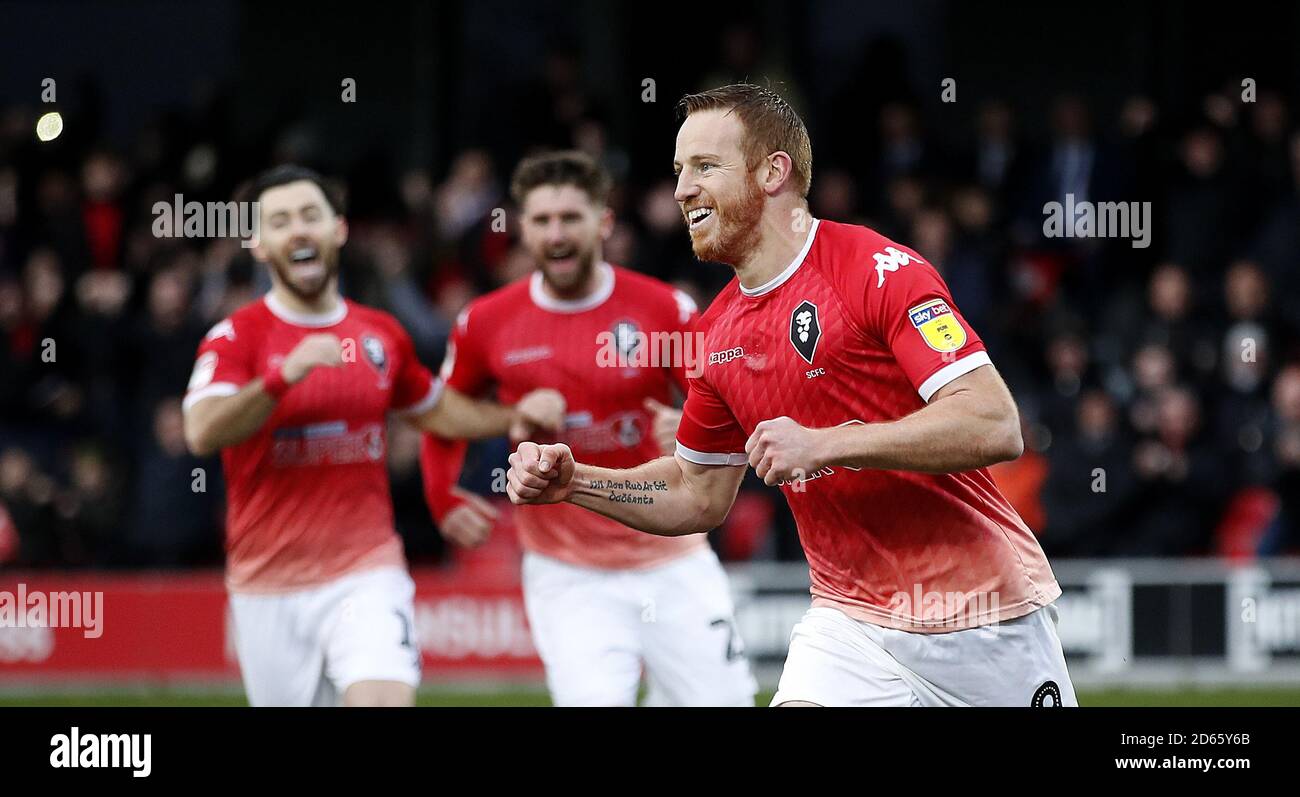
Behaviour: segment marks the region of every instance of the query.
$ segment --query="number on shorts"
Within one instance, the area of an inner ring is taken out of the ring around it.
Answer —
[[[398,617],[402,625],[402,637],[400,642],[401,646],[409,649],[413,648],[411,630],[411,623],[409,619],[402,611],[394,609],[394,612]]]
[[[745,651],[743,642],[736,631],[734,621],[730,618],[721,618],[711,621],[710,625],[715,628],[720,627],[727,629],[727,642],[725,660],[730,663],[745,657]]]

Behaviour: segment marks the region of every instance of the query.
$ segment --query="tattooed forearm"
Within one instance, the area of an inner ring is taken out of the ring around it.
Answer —
[[[590,488],[605,495],[606,500],[613,502],[651,505],[655,503],[653,492],[664,492],[668,490],[668,483],[664,480],[644,480],[646,481],[597,479],[591,481]]]

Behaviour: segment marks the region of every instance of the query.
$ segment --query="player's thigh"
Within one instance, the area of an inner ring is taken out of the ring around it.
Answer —
[[[893,630],[883,630],[884,645],[903,667],[902,671],[923,705],[950,706],[1077,706],[1077,700],[1056,629],[1056,607],[1047,606],[1022,617],[992,625],[942,634],[914,634]]]
[[[907,707],[917,705],[917,698],[900,673],[896,662],[853,620],[838,610],[827,607],[810,608],[792,632],[789,650],[772,706],[800,703],[837,707]]]
[[[643,607],[641,628],[648,685],[647,705],[696,706],[753,706],[757,687],[735,620],[735,609],[728,578],[712,549],[705,548],[663,566],[636,573],[634,580]]]
[[[250,705],[257,706],[309,706],[317,704],[324,680],[324,652],[303,629],[303,604],[300,593],[270,595],[232,594],[230,600],[235,645],[242,678]]]
[[[325,674],[341,696],[353,685],[362,682],[395,682],[413,689],[419,686],[421,668],[420,651],[415,634],[413,605],[414,585],[408,573],[400,568],[381,568],[348,577],[339,587],[324,615],[321,631],[325,655]]]
[[[552,703],[561,706],[634,706],[641,675],[641,653],[637,627],[640,621],[640,609],[620,586],[619,574],[582,568],[529,552],[523,560],[523,586],[525,606],[535,647],[544,664]]]

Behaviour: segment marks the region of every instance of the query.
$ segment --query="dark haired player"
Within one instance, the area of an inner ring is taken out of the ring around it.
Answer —
[[[526,397],[514,409],[470,400],[441,384],[416,358],[410,337],[390,315],[342,298],[338,288],[339,249],[346,242],[348,227],[318,174],[287,165],[260,176],[249,194],[261,206],[254,255],[270,267],[272,287],[267,296],[245,305],[214,326],[202,342],[184,402],[186,443],[197,456],[221,451],[228,496],[227,577],[237,650],[248,699],[254,705],[412,705],[420,672],[420,653],[413,637],[413,587],[394,525],[386,466],[386,417],[395,411],[423,429],[448,436],[485,437],[559,423],[563,405],[552,392]]]
[[[657,535],[690,535],[718,525],[729,511],[747,464],[770,485],[780,485],[793,511],[810,567],[813,605],[795,629],[774,705],[1072,705],[1077,704],[1055,627],[1058,585],[1036,539],[997,489],[985,467],[1022,453],[1017,408],[979,338],[957,311],[943,279],[923,257],[867,228],[811,218],[807,207],[813,155],[806,129],[796,113],[774,91],[735,84],[684,98],[674,161],[678,199],[697,257],[730,265],[737,274],[700,319],[709,364],[691,384],[677,436],[676,454],[623,471],[580,464],[566,445],[523,443],[511,457],[508,490],[516,503],[570,502]],[[621,489],[597,489],[596,483],[626,485]]]
[[[654,428],[667,426],[669,442],[680,413],[666,408],[674,385],[683,390],[694,353],[695,303],[682,292],[653,279],[602,261],[602,243],[613,227],[613,214],[606,204],[610,177],[581,152],[560,152],[527,159],[516,169],[511,190],[519,209],[522,242],[539,267],[531,276],[471,302],[456,324],[442,375],[450,386],[473,396],[494,388],[503,402],[543,387],[562,392],[567,406],[564,428],[556,437],[585,459],[609,467],[629,467],[663,453]],[[544,663],[552,701],[558,705],[634,705],[644,669],[650,705],[752,706],[756,687],[735,628],[728,579],[704,537],[655,537],[571,505],[521,507],[515,516],[524,552],[523,587],[532,636]],[[428,499],[446,536],[468,546],[484,540],[495,513],[481,498],[455,488],[464,448],[427,436],[422,458]]]

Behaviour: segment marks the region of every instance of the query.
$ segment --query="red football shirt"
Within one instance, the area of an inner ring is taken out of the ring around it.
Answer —
[[[695,357],[696,339],[690,333],[698,314],[694,302],[682,292],[647,276],[603,263],[598,265],[599,287],[589,298],[561,302],[544,293],[540,272],[474,300],[458,318],[441,375],[451,387],[470,395],[480,395],[495,387],[499,401],[511,404],[533,389],[554,388],[566,398],[565,430],[550,442],[567,442],[578,461],[613,468],[628,468],[663,455],[653,437],[650,414],[642,407],[646,397],[669,403],[673,383],[686,390],[686,356]],[[523,548],[583,566],[617,569],[650,567],[698,549],[707,543],[702,536],[668,538],[643,533],[570,504],[517,507],[515,518]],[[465,445],[425,435],[421,458],[428,502],[440,518],[454,503],[448,492],[458,479]]]
[[[215,325],[201,344],[184,405],[186,409],[208,396],[234,395],[244,384],[276,367],[307,334],[326,332],[337,335],[343,343],[344,365],[318,368],[284,394],[264,426],[246,441],[221,451],[228,498],[227,537],[227,584],[232,591],[273,592],[316,586],[350,572],[387,565],[406,566],[401,542],[395,531],[386,462],[386,415],[391,409],[419,413],[435,405],[442,386],[416,358],[411,340],[398,322],[386,313],[345,300],[332,315],[296,315],[268,294]]]
[[[784,271],[752,291],[733,280],[705,312],[699,324],[707,359],[701,378],[692,380],[677,438],[679,455],[699,464],[739,464],[747,461],[743,446],[758,423],[785,415],[810,429],[896,420],[921,408],[940,387],[990,361],[983,344],[959,314],[940,275],[922,257],[864,227],[815,220],[802,251]],[[1018,617],[1054,600],[1061,591],[1035,538],[1001,494],[985,469],[944,475],[828,466],[799,483],[781,485],[793,512],[810,566],[814,605],[832,605],[863,621],[913,631],[946,631]]]

